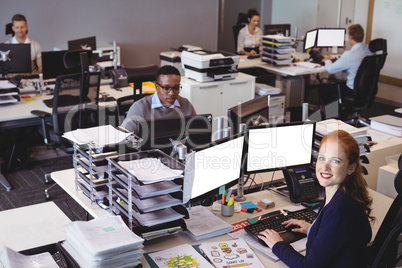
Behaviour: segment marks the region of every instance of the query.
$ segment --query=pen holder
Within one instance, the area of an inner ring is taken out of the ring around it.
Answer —
[[[234,205],[223,205],[222,203],[221,208],[221,215],[227,217],[229,217],[233,215],[234,213]]]

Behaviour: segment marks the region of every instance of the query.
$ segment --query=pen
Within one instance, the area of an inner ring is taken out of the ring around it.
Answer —
[[[229,191],[226,198],[226,203],[230,202],[229,201],[230,196],[231,198],[232,189],[229,189]]]
[[[252,263],[242,263],[240,264],[234,264],[226,266],[224,266],[224,268],[228,268],[241,267],[252,265]]]
[[[226,195],[222,194],[222,203],[224,206],[225,202],[225,196]]]

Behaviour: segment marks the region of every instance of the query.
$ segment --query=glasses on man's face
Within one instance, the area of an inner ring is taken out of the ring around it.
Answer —
[[[179,93],[182,87],[180,83],[180,85],[176,85],[172,87],[167,87],[163,86],[158,83],[156,83],[163,91],[164,93],[168,94],[173,90],[174,93]]]

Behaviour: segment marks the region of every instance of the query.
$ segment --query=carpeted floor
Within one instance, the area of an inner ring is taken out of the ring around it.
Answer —
[[[54,158],[47,160],[32,162],[28,163],[22,168],[18,170],[14,170],[5,175],[12,187],[11,191],[7,192],[4,187],[0,186],[0,210],[4,210],[26,206],[46,202],[44,190],[54,184],[53,183],[45,184],[44,178],[46,173],[71,168],[73,167],[72,159],[71,155],[58,158]],[[83,208],[77,203],[63,190],[57,185],[49,191],[50,195],[50,200],[55,202],[56,205],[72,220],[86,220],[86,214]]]

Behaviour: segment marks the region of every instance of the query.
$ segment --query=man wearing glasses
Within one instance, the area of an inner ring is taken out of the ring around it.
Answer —
[[[167,119],[183,117],[196,115],[196,112],[192,104],[186,98],[179,96],[181,87],[180,83],[181,79],[180,73],[177,68],[169,65],[165,65],[158,69],[156,77],[156,92],[137,101],[131,106],[122,124],[122,127],[137,134],[138,134],[138,121],[146,121],[160,119]]]

